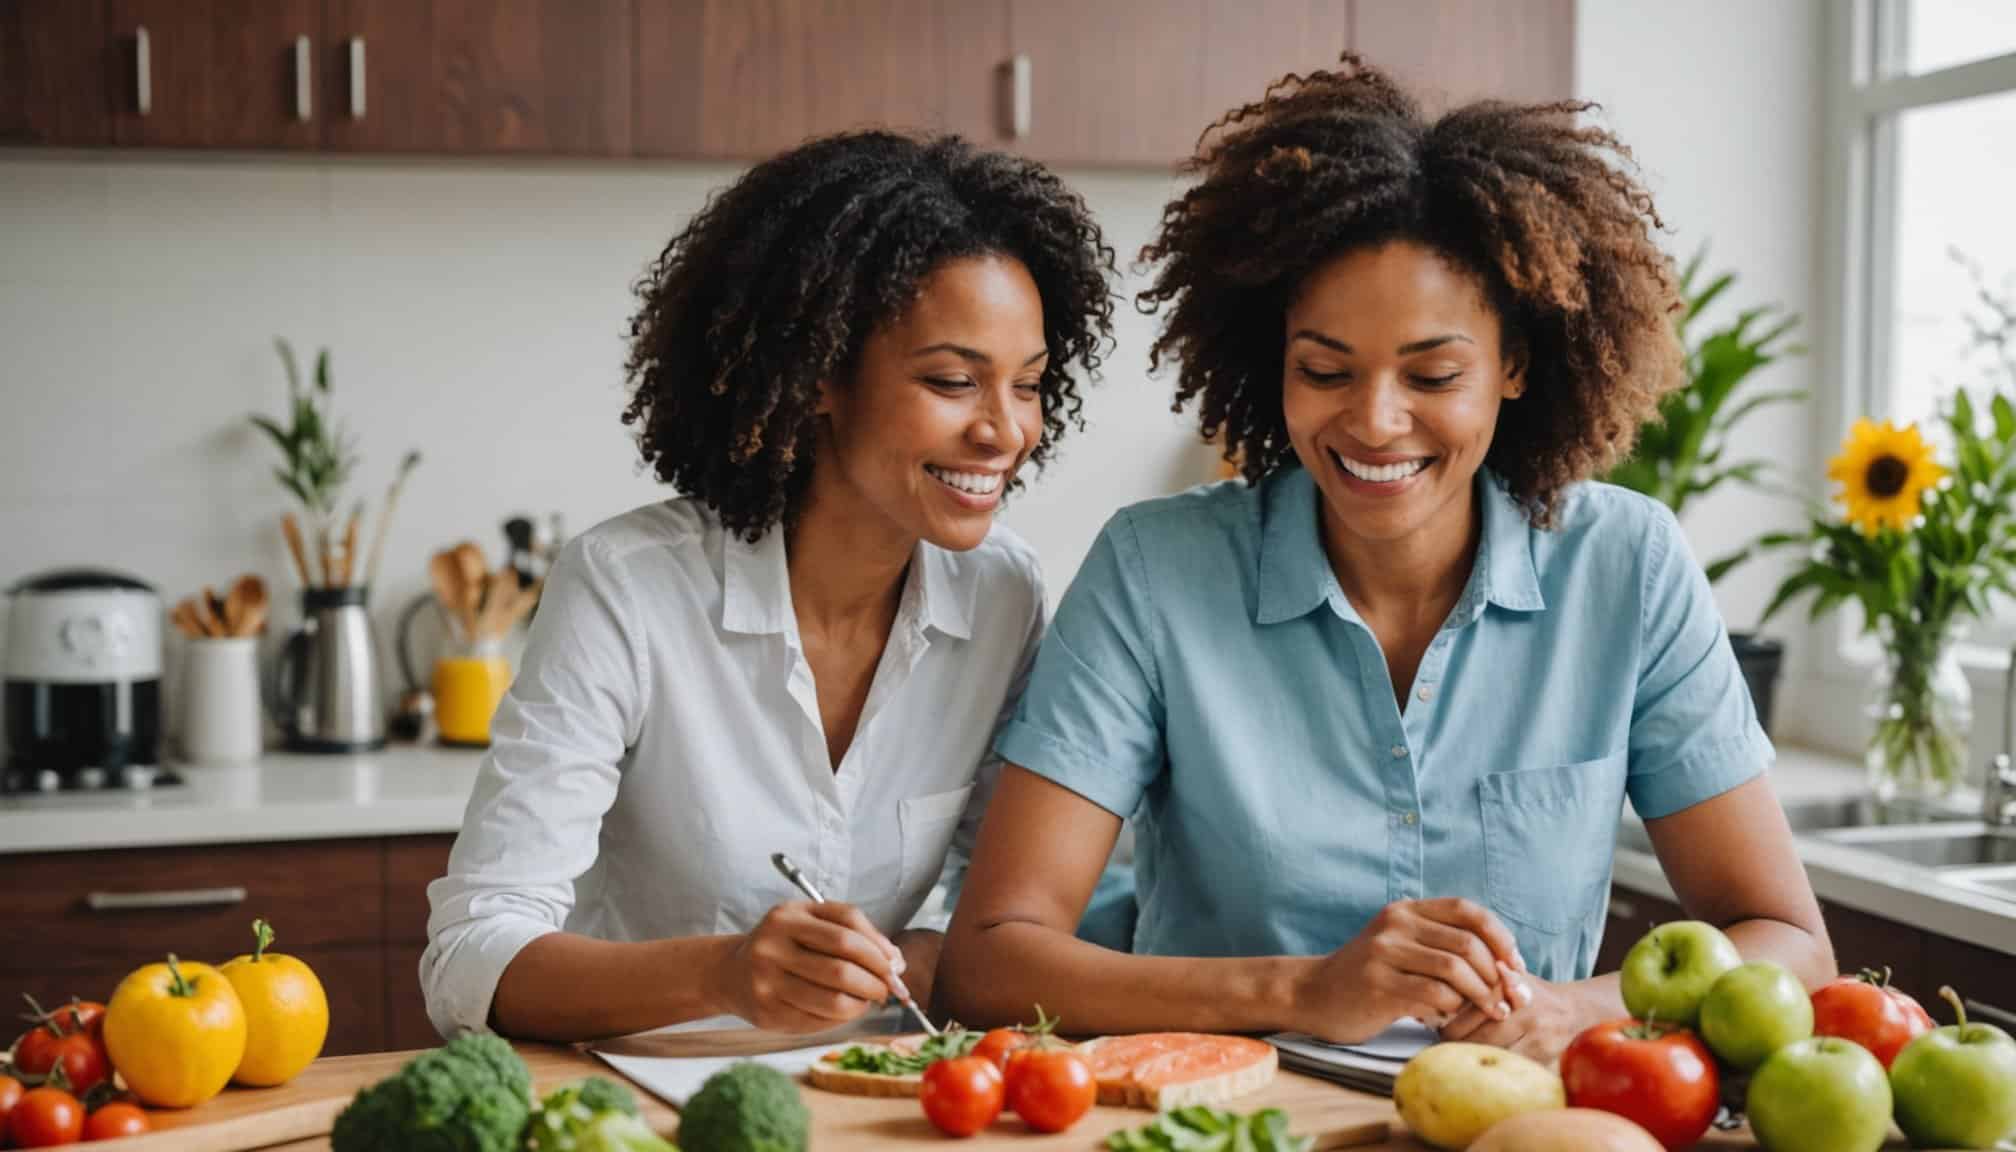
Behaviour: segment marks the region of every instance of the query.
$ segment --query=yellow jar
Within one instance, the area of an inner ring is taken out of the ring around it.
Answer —
[[[441,743],[485,747],[489,742],[492,717],[511,681],[512,671],[509,662],[500,656],[486,657],[444,658],[437,661],[434,670],[435,717]]]

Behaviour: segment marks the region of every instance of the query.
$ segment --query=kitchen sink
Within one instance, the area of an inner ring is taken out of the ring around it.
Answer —
[[[1950,827],[1921,826],[1886,829],[1838,829],[1817,834],[1819,839],[1926,868],[1953,868],[2016,864],[2016,834],[2000,834],[1984,829],[1980,824],[1964,824]]]
[[[1881,828],[1907,829],[1935,836],[1945,836],[1946,826],[1976,820],[1972,813],[1950,809],[1933,809],[1914,805],[1884,804],[1867,797],[1844,797],[1787,802],[1782,806],[1790,828],[1796,836],[1809,836],[1841,830]],[[1616,842],[1618,847],[1649,854],[1653,851],[1649,836],[1641,823],[1625,820],[1619,824]]]
[[[1945,878],[1948,882],[2007,899],[2016,900],[2016,871],[1992,872],[1975,875],[1954,875]]]

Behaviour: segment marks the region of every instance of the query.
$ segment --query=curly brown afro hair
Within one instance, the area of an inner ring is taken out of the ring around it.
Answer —
[[[1082,425],[1076,371],[1093,380],[1110,342],[1113,256],[1082,199],[1042,166],[1014,156],[977,149],[958,137],[919,138],[872,130],[817,139],[759,164],[711,200],[668,244],[636,288],[642,304],[630,326],[625,425],[637,425],[640,455],[662,480],[713,509],[728,529],[753,541],[797,512],[811,475],[819,381],[850,381],[865,337],[913,303],[925,278],[946,261],[983,254],[1014,258],[1026,267],[1040,293],[1049,361],[1039,384],[1045,434],[1029,458],[1040,469],[1069,423]]]
[[[1284,422],[1282,396],[1286,310],[1307,275],[1339,254],[1396,240],[1419,242],[1475,277],[1504,326],[1508,348],[1526,354],[1526,396],[1503,406],[1486,460],[1535,524],[1548,525],[1565,487],[1606,470],[1631,449],[1639,426],[1684,378],[1684,360],[1671,320],[1681,303],[1670,261],[1652,239],[1662,224],[1625,146],[1609,131],[1576,120],[1594,106],[1578,101],[1528,105],[1483,100],[1430,120],[1390,77],[1347,52],[1337,70],[1283,78],[1259,101],[1232,111],[1207,130],[1184,170],[1199,182],[1167,207],[1142,259],[1162,266],[1139,302],[1145,311],[1173,303],[1150,359],[1181,364],[1174,409],[1198,399],[1204,437],[1222,436],[1226,454],[1252,483],[1295,459]]]

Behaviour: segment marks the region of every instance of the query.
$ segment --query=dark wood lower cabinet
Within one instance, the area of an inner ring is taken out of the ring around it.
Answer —
[[[299,957],[315,970],[329,1000],[331,1021],[325,1056],[429,1046],[438,1042],[424,1010],[416,972],[425,937],[427,883],[444,872],[452,835],[32,854],[4,857],[17,876],[29,879],[10,897],[8,917],[0,918],[0,1004],[17,1004],[24,991],[48,1006],[75,997],[105,1001],[127,973],[174,951],[180,958],[218,964],[251,950],[250,920],[260,916],[276,926],[275,950]]]
[[[1937,994],[1940,986],[1951,985],[1969,1004],[1969,1014],[2016,1031],[2016,957],[1950,938],[1832,902],[1822,901],[1822,911],[1835,952],[1837,970],[1844,974],[1889,967],[1893,984],[1918,999],[1941,1024],[1952,1021],[1952,1011]],[[1609,912],[1596,971],[1616,971],[1631,946],[1656,924],[1685,917],[1683,910],[1673,901],[1621,888],[1612,889]]]

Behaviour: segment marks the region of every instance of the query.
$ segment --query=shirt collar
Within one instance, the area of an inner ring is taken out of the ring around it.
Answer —
[[[1300,467],[1291,467],[1265,479],[1261,496],[1262,535],[1254,622],[1264,625],[1299,618],[1336,597],[1341,603],[1342,595],[1321,542],[1318,514],[1319,493],[1312,476]],[[1478,552],[1469,582],[1450,619],[1464,624],[1475,619],[1487,602],[1512,611],[1537,611],[1545,608],[1532,555],[1532,527],[1512,497],[1490,473],[1480,471],[1477,482],[1483,521]]]
[[[723,592],[721,628],[734,633],[796,635],[795,613],[791,604],[784,531],[774,527],[753,543],[733,533],[724,534],[722,570]],[[970,639],[975,592],[973,579],[959,579],[953,555],[921,540],[913,553],[898,608],[897,626],[930,627],[956,639]]]

